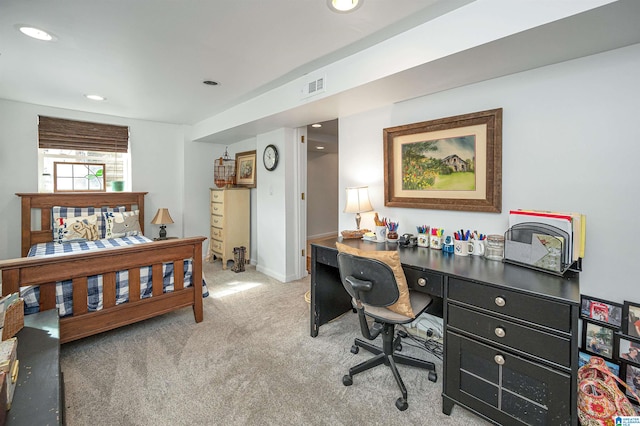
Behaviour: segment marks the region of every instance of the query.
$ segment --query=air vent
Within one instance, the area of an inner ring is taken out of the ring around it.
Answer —
[[[326,88],[325,81],[326,77],[323,77],[318,78],[314,79],[306,83],[303,87],[301,92],[302,98],[306,98],[315,95],[319,93],[325,92],[325,86]]]

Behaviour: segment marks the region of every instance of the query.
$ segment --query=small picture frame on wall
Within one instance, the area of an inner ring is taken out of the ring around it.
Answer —
[[[622,329],[624,333],[632,337],[640,338],[640,304],[628,301],[624,301],[623,310],[623,314]]]
[[[614,350],[616,355],[616,359],[621,362],[630,363],[640,367],[640,339],[635,339],[620,333],[615,333],[614,340]]]
[[[621,304],[584,295],[581,295],[581,309],[580,316],[585,319],[611,327],[616,329],[620,329],[622,324],[623,310],[623,305]]]
[[[607,360],[612,360],[614,353],[614,337],[615,329],[603,325],[599,323],[592,322],[584,319],[582,323],[583,328],[582,333],[582,351],[586,352],[586,353],[599,356]]]
[[[241,152],[236,154],[236,185],[249,188],[256,188],[256,150],[251,151]]]
[[[606,361],[605,359],[605,364],[612,373],[619,377],[620,377],[620,370],[621,372],[620,366],[618,363],[611,361]],[[582,367],[584,365],[588,363],[592,355],[582,351],[579,351],[578,367]]]
[[[625,363],[622,363],[621,373],[619,377],[635,392],[636,396],[626,388],[624,390],[626,395],[630,401],[636,404],[640,403],[635,397],[640,393],[640,367]]]

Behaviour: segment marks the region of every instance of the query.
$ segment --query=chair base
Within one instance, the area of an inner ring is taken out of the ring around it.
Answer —
[[[437,381],[437,376],[434,363],[395,352],[395,348],[400,346],[400,337],[394,339],[394,332],[395,328],[393,324],[384,324],[382,334],[383,347],[381,348],[368,342],[358,338],[354,339],[354,347],[352,347],[352,352],[357,353],[359,347],[377,355],[349,369],[349,374],[343,377],[343,384],[347,386],[351,385],[353,376],[367,370],[382,364],[387,365],[390,369],[403,396],[396,401],[396,407],[402,411],[406,410],[408,406],[407,401],[407,391],[403,381],[398,371],[396,364],[406,365],[429,370],[429,374],[428,379],[433,382]]]

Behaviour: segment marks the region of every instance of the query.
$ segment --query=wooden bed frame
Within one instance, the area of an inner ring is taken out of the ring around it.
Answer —
[[[56,282],[71,279],[73,288],[73,315],[60,319],[60,342],[64,343],[133,323],[185,307],[192,306],[196,323],[203,321],[202,288],[202,243],[206,237],[189,237],[123,247],[109,248],[94,252],[14,259],[0,261],[0,269],[2,273],[2,296],[19,291],[20,286],[31,285],[40,285],[40,311],[56,308]],[[127,210],[140,209],[141,227],[144,233],[144,197],[146,192],[100,193],[58,193],[52,194],[18,193],[22,201],[22,257],[26,255],[33,244],[52,241],[51,207],[55,206],[76,207],[107,207],[126,206]],[[182,271],[188,258],[193,261],[192,286],[184,288],[183,274],[174,275],[174,292],[163,293],[163,263],[174,263],[174,271]],[[103,274],[103,310],[89,313],[87,305],[87,280],[89,276]],[[129,302],[116,306],[116,271],[129,270]],[[140,300],[140,267],[152,266],[152,296]]]

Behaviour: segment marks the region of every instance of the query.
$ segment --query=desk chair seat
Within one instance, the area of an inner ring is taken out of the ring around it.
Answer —
[[[403,412],[408,408],[406,388],[395,364],[407,365],[429,370],[428,379],[434,383],[437,379],[434,363],[397,353],[401,349],[400,336],[395,337],[395,325],[409,323],[426,310],[432,300],[427,294],[416,292],[410,292],[410,301],[415,317],[410,317],[393,312],[385,307],[395,304],[399,297],[399,292],[396,280],[392,270],[388,265],[378,260],[342,253],[338,253],[338,263],[342,284],[352,297],[353,304],[358,313],[362,334],[368,340],[375,340],[379,334],[382,338],[382,347],[376,346],[364,340],[356,338],[350,352],[358,353],[360,346],[376,356],[349,369],[349,373],[343,377],[343,385],[348,386],[353,385],[353,376],[383,363],[390,368],[403,396],[396,400],[396,407]],[[366,317],[371,317],[374,321],[370,328]]]

